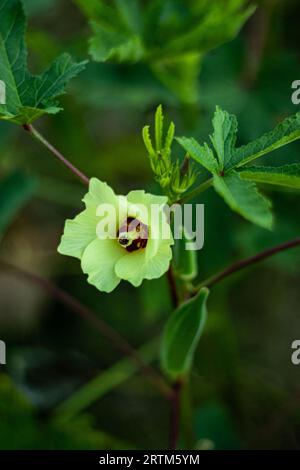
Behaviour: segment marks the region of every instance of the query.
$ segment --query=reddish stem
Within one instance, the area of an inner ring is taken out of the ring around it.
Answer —
[[[202,282],[194,289],[196,292],[202,287],[211,287],[233,274],[241,270],[257,263],[274,255],[289,249],[296,247],[300,245],[300,237],[289,241],[263,251],[255,255],[245,259],[237,262],[233,264]]]
[[[98,332],[109,340],[120,351],[125,355],[131,357],[140,366],[143,371],[162,394],[169,399],[173,397],[173,392],[160,374],[149,365],[145,363],[138,353],[120,334],[88,308],[81,303],[74,297],[60,288],[50,281],[36,274],[27,271],[23,269],[12,265],[0,259],[0,264],[7,270],[11,271],[17,276],[39,286],[54,298],[66,306],[80,317],[92,325]]]
[[[28,132],[40,142],[56,157],[68,168],[78,177],[80,178],[83,183],[84,184],[88,186],[90,181],[88,177],[78,169],[70,162],[51,144],[31,125],[29,124],[24,124],[23,129]]]

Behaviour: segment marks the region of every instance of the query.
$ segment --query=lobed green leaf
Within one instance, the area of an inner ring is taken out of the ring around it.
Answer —
[[[300,189],[300,164],[294,163],[296,164],[290,164],[277,167],[269,167],[261,166],[245,167],[238,170],[241,177],[243,179],[249,180],[257,182],[283,186],[291,188]]]
[[[163,122],[164,118],[163,114],[162,107],[160,104],[157,108],[155,115],[155,135],[156,151],[161,151],[163,147]]]
[[[273,224],[273,219],[270,202],[258,192],[256,185],[252,182],[241,179],[241,175],[233,171],[223,177],[215,174],[213,183],[216,191],[224,200],[232,210],[236,212],[251,222],[267,229],[271,229]]]
[[[46,113],[51,114],[59,112],[61,108],[57,104],[55,99],[58,95],[62,94],[68,81],[84,69],[86,62],[74,63],[69,54],[63,54],[58,57],[49,69],[41,75],[35,76],[30,73],[27,68],[27,52],[24,38],[25,30],[25,15],[23,10],[22,3],[18,0],[0,0],[0,79],[5,83],[6,89],[6,99],[5,104],[0,104],[0,119],[7,120],[19,124],[29,124],[42,115]]]
[[[236,116],[230,114],[226,111],[217,106],[216,109],[213,120],[213,124],[214,132],[211,139],[219,160],[220,169],[223,170],[224,167],[231,158],[234,151],[236,142],[238,125],[237,121]]]
[[[212,173],[218,172],[219,168],[218,162],[215,157],[212,151],[206,143],[202,147],[194,138],[178,137],[176,139],[178,142],[194,160],[201,164],[205,168]]]
[[[143,47],[139,37],[136,35],[129,35],[125,32],[116,31],[110,27],[92,21],[91,26],[94,34],[90,40],[90,52],[94,60],[101,62],[109,61],[114,62],[136,62],[143,56]]]
[[[268,153],[294,141],[300,138],[300,112],[297,112],[296,114],[287,118],[279,124],[271,131],[263,135],[254,141],[240,147],[236,149],[231,158],[225,167],[227,170],[244,165]]]
[[[130,63],[139,61],[147,64],[160,81],[182,102],[189,103],[195,103],[198,98],[198,78],[202,59],[205,53],[225,42],[234,38],[249,16],[253,13],[255,8],[245,0],[222,1],[218,0],[205,1],[201,0],[172,1],[158,0],[147,2],[140,0],[115,0],[111,2],[104,0],[75,0],[78,5],[87,17],[92,27],[92,36],[90,40],[90,53],[94,60],[99,61],[125,62]]]

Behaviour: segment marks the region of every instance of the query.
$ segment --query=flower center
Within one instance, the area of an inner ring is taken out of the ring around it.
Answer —
[[[118,240],[119,244],[123,247],[129,252],[133,252],[146,247],[148,240],[148,226],[144,224],[140,221],[132,217],[128,217],[124,224],[119,228],[118,233]]]

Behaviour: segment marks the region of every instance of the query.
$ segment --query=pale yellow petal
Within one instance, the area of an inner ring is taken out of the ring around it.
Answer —
[[[118,244],[117,240],[107,239],[102,240],[96,239],[88,245],[83,254],[81,262],[82,269],[84,273],[88,274],[88,282],[96,287],[99,291],[110,292],[119,284],[120,280],[119,276],[117,276],[115,269],[115,264],[121,257],[125,255],[126,251]]]
[[[93,209],[86,209],[71,220],[71,219],[66,220],[64,230],[60,244],[57,249],[59,253],[66,255],[75,257],[80,259],[84,250],[96,237],[96,227],[98,219]]]

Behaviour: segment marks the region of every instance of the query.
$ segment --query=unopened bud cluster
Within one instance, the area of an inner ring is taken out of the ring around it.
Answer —
[[[185,157],[181,166],[178,160],[172,162],[171,153],[171,148],[174,138],[175,127],[173,122],[170,123],[165,138],[163,132],[163,118],[162,107],[158,106],[155,117],[155,146],[152,142],[149,131],[149,126],[143,127],[143,137],[144,143],[148,152],[151,166],[155,179],[160,185],[168,197],[170,202],[174,202],[176,200],[194,184],[197,174],[192,165],[188,156]]]

